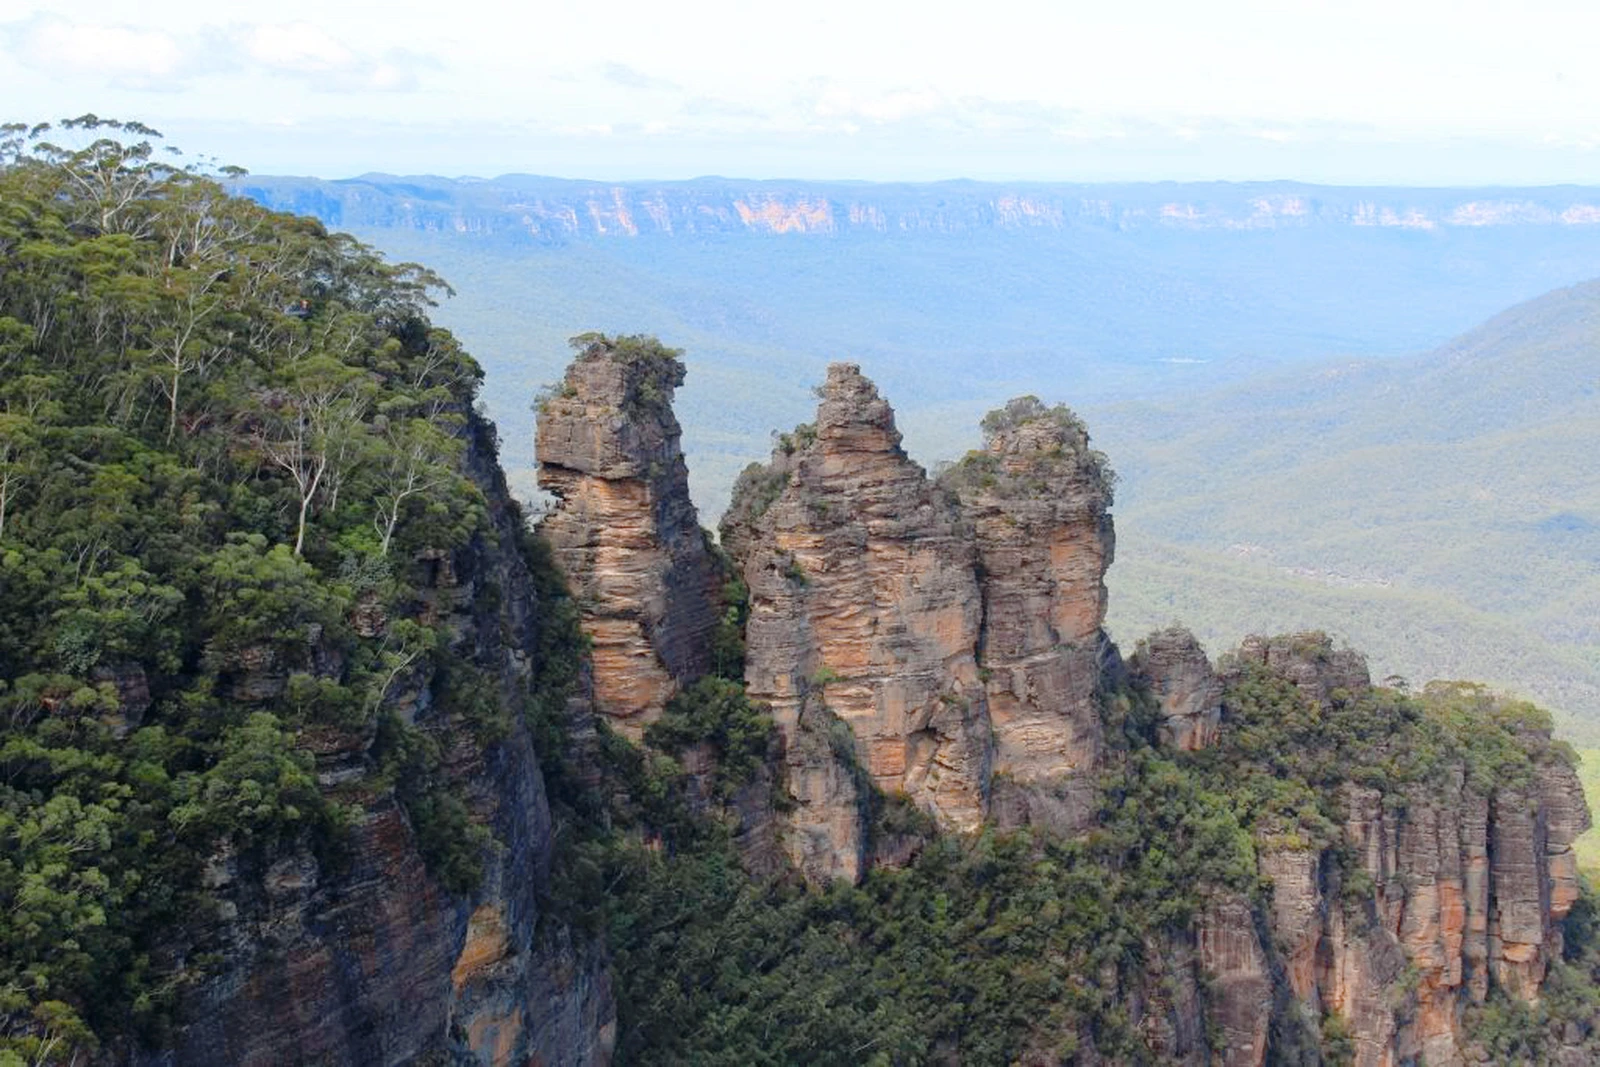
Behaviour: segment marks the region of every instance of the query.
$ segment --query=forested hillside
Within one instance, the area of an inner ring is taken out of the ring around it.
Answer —
[[[1588,821],[1570,759],[1542,710],[1462,684],[1409,692],[1370,684],[1362,657],[1313,633],[1247,643],[1213,669],[1188,634],[1158,633],[1124,660],[1101,630],[1112,477],[1072,412],[1023,397],[984,422],[985,449],[936,482],[904,454],[889,405],[852,365],[830,371],[819,413],[743,479],[743,547],[729,557],[695,527],[670,399],[686,368],[654,338],[581,334],[574,373],[543,404],[566,425],[568,536],[552,547],[507,493],[492,426],[474,408],[479,366],[427,316],[441,280],[306,220],[234,198],[203,172],[171,165],[146,127],[81,119],[56,129],[4,127],[0,184],[0,1065],[286,1063],[1379,1063],[1405,1058],[1584,1063],[1600,1046],[1600,936],[1569,845]],[[622,576],[669,584],[677,570],[652,564],[666,536],[698,559],[695,626],[638,627],[647,642],[708,634],[644,696],[624,685],[637,663],[601,654],[613,604],[568,592]],[[914,783],[905,765],[943,743],[940,731],[996,747],[998,772],[977,764],[978,819],[959,831],[939,803],[939,764]],[[906,581],[902,560],[1010,608],[1009,654]],[[773,669],[791,638],[773,605],[843,615],[788,691]],[[862,869],[828,880],[791,858],[810,830],[859,845]],[[980,729],[1005,694],[1083,752],[1038,746],[1038,730]],[[1071,675],[1072,708],[1025,691],[1058,668]],[[618,509],[602,553],[587,539],[593,499]],[[911,690],[922,704],[882,716],[862,692]],[[966,651],[904,670],[910,655],[955,633]],[[848,568],[853,555],[883,569],[884,596]],[[889,657],[852,656],[880,620]],[[822,546],[844,565],[808,572],[800,557]],[[751,700],[753,663],[781,709]],[[1095,491],[1075,504],[1050,488],[1057,482]],[[957,506],[986,518],[977,532],[955,521]],[[1078,530],[1052,552],[1028,539]],[[800,822],[827,803],[832,826]]]
[[[1600,483],[1592,458],[1600,447],[1600,283],[1585,283],[1521,304],[1431,353],[1405,359],[1328,364],[1176,405],[1156,399],[1108,409],[1096,423],[1128,476],[1120,518],[1133,561],[1117,578],[1118,624],[1133,632],[1178,617],[1220,642],[1311,614],[1373,654],[1386,671],[1450,678],[1470,673],[1526,692],[1568,713],[1562,727],[1587,743],[1600,734]]]
[[[487,669],[467,657],[434,573],[467,546],[497,537],[485,490],[469,476],[467,451],[484,447],[471,407],[481,371],[423,312],[442,283],[421,268],[391,265],[348,237],[230,196],[206,174],[167,163],[146,128],[87,122],[53,130],[6,127],[0,166],[0,948],[0,1063],[77,1063],[98,1047],[121,1060],[134,1042],[173,1043],[210,978],[243,968],[249,958],[226,924],[251,908],[226,890],[298,855],[312,856],[328,881],[365,865],[369,835],[399,820],[435,884],[446,894],[468,894],[485,878],[488,829],[468,814],[455,765],[468,750],[442,723],[484,738],[504,739],[513,713]],[[414,726],[419,678],[434,705],[428,730]]]

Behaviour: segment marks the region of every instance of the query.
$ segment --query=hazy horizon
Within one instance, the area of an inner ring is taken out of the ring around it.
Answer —
[[[89,112],[152,124],[175,145],[262,173],[338,178],[364,173],[537,174],[616,181],[681,179],[707,174],[815,180],[1188,181],[1292,180],[1319,184],[1451,187],[1600,184],[1600,73],[1586,50],[1600,31],[1600,9],[1567,0],[1526,3],[1514,19],[1488,4],[1319,2],[1287,8],[1244,0],[1199,7],[1163,0],[1104,7],[1007,1],[976,14],[960,5],[820,2],[793,13],[757,13],[725,0],[503,11],[480,0],[463,0],[444,15],[358,0],[337,7],[285,0],[266,18],[233,18],[195,0],[154,0],[134,18],[111,0],[82,0],[68,16],[33,0],[0,2],[0,91],[17,121],[53,120]]]

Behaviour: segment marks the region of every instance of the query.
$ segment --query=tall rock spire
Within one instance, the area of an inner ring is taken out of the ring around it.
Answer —
[[[745,472],[724,525],[724,537],[750,587],[746,674],[751,697],[769,702],[780,728],[793,738],[802,722],[826,710],[850,728],[854,757],[879,789],[907,796],[951,826],[973,830],[985,815],[989,774],[988,714],[975,656],[981,615],[973,550],[948,499],[904,453],[889,405],[853,363],[830,365],[815,423],[782,438],[770,464]],[[812,789],[811,775],[837,776],[804,762],[822,751],[817,745],[791,744],[791,785],[801,806],[796,825],[853,826],[838,812],[810,811],[808,806],[852,803],[839,788]],[[857,876],[856,845],[842,841],[838,875]]]
[[[559,386],[539,403],[537,446],[540,482],[559,502],[542,525],[580,605],[582,628],[591,641],[596,706],[625,734],[637,738],[679,687],[709,670],[710,636],[716,622],[717,572],[688,492],[679,425],[671,409],[672,395],[686,373],[677,353],[646,337],[587,334],[573,340],[578,352]]]
[[[1107,599],[1104,577],[1113,555],[1112,478],[1102,454],[1090,448],[1084,425],[1064,406],[1048,407],[1032,396],[1016,399],[984,418],[984,446],[945,471],[940,482],[957,498],[973,532],[982,575],[983,615],[980,650],[995,741],[995,767],[1010,785],[1026,787],[1005,799],[1004,821],[1046,821],[1068,830],[1086,825],[1094,809],[1093,775],[1101,758],[1102,732],[1097,698],[1103,654],[1110,647],[1103,630]],[[1050,782],[1049,798],[1027,787]]]

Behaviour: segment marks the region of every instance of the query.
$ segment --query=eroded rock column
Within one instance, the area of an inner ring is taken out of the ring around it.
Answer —
[[[985,446],[946,471],[940,481],[957,497],[974,533],[980,564],[984,613],[979,647],[995,741],[995,769],[1013,783],[1030,786],[1048,782],[1058,803],[1042,805],[1037,795],[1021,799],[1029,811],[1007,815],[1079,828],[1092,814],[1092,773],[1100,761],[1103,740],[1097,697],[1106,638],[1102,630],[1107,600],[1104,576],[1114,553],[1111,477],[1103,455],[1091,449],[1083,424],[1065,407],[1048,408],[1034,397],[1022,397],[984,419]]]
[[[784,436],[770,463],[742,475],[724,525],[723,542],[738,561],[750,589],[746,676],[751,698],[767,701],[790,743],[791,789],[803,809],[795,820],[819,833],[858,823],[853,814],[809,810],[818,805],[847,804],[845,783],[835,771],[810,764],[828,758],[825,744],[796,744],[802,708],[817,702],[849,728],[857,761],[878,789],[904,794],[954,829],[974,830],[984,817],[990,768],[988,711],[975,657],[981,619],[974,550],[949,502],[902,449],[891,409],[853,363],[830,365],[815,424]],[[854,878],[853,863],[840,856],[834,873]]]
[[[670,402],[686,371],[674,352],[647,338],[587,336],[558,389],[539,405],[537,447],[540,483],[559,503],[542,525],[580,606],[582,628],[591,640],[596,705],[623,734],[637,739],[680,686],[708,672],[711,634],[716,622],[717,574],[689,495],[678,424]]]

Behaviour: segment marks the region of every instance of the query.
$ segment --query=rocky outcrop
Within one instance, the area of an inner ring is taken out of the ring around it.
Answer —
[[[863,847],[862,792],[843,768],[823,764],[831,747],[801,737],[802,708],[825,709],[850,731],[859,767],[877,790],[904,795],[953,829],[972,830],[988,815],[1007,825],[1034,823],[1070,831],[1086,827],[1094,809],[1094,778],[1103,746],[1097,697],[1106,660],[1116,656],[1102,630],[1106,597],[1103,578],[1113,552],[1110,475],[1075,415],[1022,397],[985,421],[985,446],[932,482],[903,452],[890,407],[854,364],[833,364],[829,370],[816,423],[782,436],[770,462],[742,474],[721,537],[750,588],[746,673],[751,696],[769,702],[789,743],[790,788],[798,804],[791,850],[807,871],[857,878],[870,849]]]
[[[1253,909],[1243,897],[1231,896],[1213,901],[1202,911],[1197,924],[1198,960],[1208,978],[1213,993],[1210,1017],[1221,1033],[1220,1061],[1228,1067],[1255,1067],[1265,1062],[1274,998],[1274,983],[1268,956],[1258,932]]]
[[[624,735],[637,739],[679,687],[709,670],[710,636],[716,622],[717,574],[688,491],[679,427],[669,403],[685,372],[675,353],[648,339],[587,335],[574,341],[581,347],[559,386],[539,403],[537,446],[540,485],[559,501],[541,525],[580,604],[583,630],[590,637],[596,705]]]
[[[1035,398],[1023,396],[984,421],[984,447],[942,473],[940,484],[957,498],[976,541],[983,609],[979,648],[994,742],[994,767],[1012,785],[1050,784],[1059,794],[1075,797],[1065,805],[1066,829],[1081,828],[1093,812],[1091,774],[1101,760],[1102,736],[1098,703],[1106,596],[1104,576],[1113,556],[1114,536],[1110,517],[1111,481],[1104,456],[1092,450],[1082,423],[1065,407],[1048,408]]]
[[[1286,986],[1311,1019],[1326,1012],[1343,1020],[1359,1067],[1381,1067],[1419,1061],[1447,1065],[1464,1063],[1463,1010],[1486,999],[1494,986],[1527,1003],[1538,998],[1549,966],[1562,952],[1561,924],[1577,896],[1571,843],[1590,823],[1575,771],[1554,749],[1547,731],[1529,727],[1520,739],[1532,767],[1487,778],[1456,757],[1429,783],[1388,788],[1347,782],[1339,792],[1343,819],[1336,848],[1271,847],[1260,852],[1259,871],[1272,885],[1269,928]],[[1369,686],[1357,654],[1335,649],[1324,634],[1301,634],[1272,639],[1252,638],[1224,663],[1224,672],[1239,672],[1252,662],[1293,683],[1309,702],[1346,701]]]
[[[1291,682],[1309,699],[1322,706],[1329,706],[1336,695],[1353,696],[1371,688],[1370,674],[1364,657],[1354,650],[1336,648],[1325,633],[1311,631],[1273,637],[1250,636],[1243,641],[1239,649],[1225,657],[1220,669],[1225,680],[1238,677],[1247,664],[1259,665]]]
[[[1140,641],[1129,663],[1130,674],[1137,684],[1144,686],[1157,701],[1161,712],[1160,732],[1163,743],[1182,751],[1194,751],[1207,747],[1215,740],[1221,717],[1224,682],[1217,676],[1193,633],[1181,628],[1170,628],[1155,633]]]
[[[609,1062],[617,1017],[603,950],[541,911],[553,844],[551,816],[531,734],[514,717],[504,738],[487,745],[443,707],[441,675],[420,667],[397,678],[386,700],[389,710],[435,737],[443,754],[443,772],[496,843],[485,851],[483,883],[469,895],[452,893],[427,869],[410,821],[390,785],[371,776],[373,731],[327,732],[308,740],[322,783],[362,802],[338,863],[329,863],[309,845],[275,850],[269,858],[225,851],[212,859],[204,882],[217,902],[214,915],[196,917],[193,952],[221,962],[185,993],[184,1025],[152,1063],[261,1065],[299,1063],[603,1064]],[[482,670],[507,708],[518,708],[528,689],[544,618],[540,596],[516,544],[521,513],[512,507],[493,457],[492,429],[472,420],[467,465],[490,505],[498,548],[483,537],[452,553],[419,562],[431,576],[420,610],[446,623],[452,661]],[[374,614],[363,625],[381,628],[386,621]]]
[[[907,796],[955,829],[975,830],[985,814],[991,763],[988,709],[976,659],[981,619],[974,547],[947,498],[903,452],[890,407],[854,364],[833,364],[828,371],[816,424],[782,440],[769,467],[746,472],[724,525],[724,539],[750,589],[745,676],[751,697],[768,703],[789,744],[791,787],[800,806],[791,851],[801,866],[858,876],[861,850],[852,838],[865,797],[849,784],[844,770],[819,765],[832,748],[821,742],[798,743],[803,707],[826,708],[852,735],[856,761],[879,790]]]

